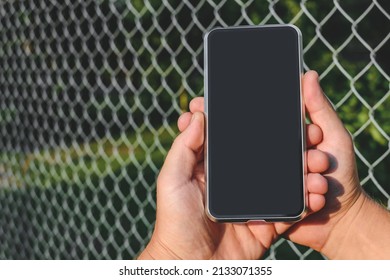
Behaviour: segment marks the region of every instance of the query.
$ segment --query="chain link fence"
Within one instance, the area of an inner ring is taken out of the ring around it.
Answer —
[[[390,65],[390,2],[361,0],[329,1],[227,0],[144,0],[63,0],[2,0],[0,4],[0,259],[113,259],[134,258],[144,247],[150,238],[155,218],[155,186],[156,176],[173,139],[177,133],[176,120],[181,112],[187,110],[190,98],[203,95],[203,33],[216,26],[250,25],[273,23],[294,23],[303,32],[305,69],[315,69],[320,73],[322,85],[354,138],[361,182],[367,192],[389,208],[390,197],[390,97],[389,85]],[[323,256],[310,249],[280,238],[265,257],[272,259],[317,259]]]

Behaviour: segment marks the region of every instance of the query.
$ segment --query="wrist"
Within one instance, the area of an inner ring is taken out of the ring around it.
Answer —
[[[350,232],[353,228],[353,224],[357,222],[360,211],[365,211],[365,208],[370,206],[367,205],[368,198],[367,195],[361,192],[351,206],[344,214],[340,208],[334,217],[336,221],[333,226],[333,228],[328,237],[326,242],[320,251],[324,255],[330,259],[343,259],[342,255],[345,251],[349,249],[349,235],[354,234]],[[341,218],[336,219],[337,215],[342,215]]]
[[[390,231],[390,215],[387,210],[380,206],[370,198],[366,194],[362,192],[355,202],[343,217],[336,224],[321,252],[330,259],[369,259],[388,258],[390,251],[388,232]]]
[[[148,246],[147,245],[137,258],[137,260],[155,260],[155,259],[149,252]]]
[[[160,242],[155,240],[156,239],[152,238],[146,247],[137,258],[139,260],[167,260],[182,259],[170,250]]]

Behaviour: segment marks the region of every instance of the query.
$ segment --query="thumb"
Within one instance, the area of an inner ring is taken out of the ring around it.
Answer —
[[[193,116],[189,125],[175,140],[166,158],[158,179],[158,186],[174,188],[184,184],[192,178],[195,168],[199,160],[202,156],[198,154],[202,151],[204,140],[204,117],[203,113],[197,112],[193,114]]]
[[[346,131],[342,123],[330,102],[324,94],[319,84],[318,78],[318,74],[314,71],[308,71],[303,78],[303,92],[306,110],[312,122],[317,125],[321,128],[323,132],[324,138],[329,135],[334,135],[339,132],[344,133]]]

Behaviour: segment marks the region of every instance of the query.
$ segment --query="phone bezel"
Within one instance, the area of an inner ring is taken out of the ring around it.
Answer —
[[[268,24],[270,25],[248,26],[226,27],[227,28],[217,27],[207,32],[204,37],[204,94],[205,102],[204,106],[206,122],[205,133],[204,163],[206,187],[206,215],[212,220],[216,222],[238,222],[261,221],[269,222],[284,221],[295,221],[300,220],[306,211],[307,192],[306,187],[307,166],[306,165],[306,134],[305,111],[305,107],[303,101],[302,88],[303,66],[302,34],[299,28],[291,24]],[[208,163],[209,159],[208,146],[208,103],[208,39],[211,33],[215,31],[234,29],[240,29],[275,28],[279,28],[281,27],[286,27],[294,29],[297,34],[298,41],[299,71],[301,77],[299,81],[300,105],[302,114],[301,118],[302,160],[302,175],[303,195],[302,202],[303,200],[302,211],[298,215],[292,216],[269,216],[271,215],[263,216],[252,216],[248,217],[244,216],[224,217],[218,217],[212,214],[210,210],[209,191],[209,182],[208,178],[209,170]]]

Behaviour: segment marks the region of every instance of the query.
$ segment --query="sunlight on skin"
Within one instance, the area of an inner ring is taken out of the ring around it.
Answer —
[[[277,237],[291,227],[292,223],[269,223],[261,222],[237,223],[214,223],[205,215],[204,200],[205,186],[203,156],[204,129],[203,98],[195,98],[190,104],[190,112],[185,113],[178,119],[178,126],[181,133],[175,140],[167,157],[157,182],[157,217],[155,229],[151,240],[144,252],[140,255],[140,259],[148,258],[215,259],[259,259],[271,245]],[[307,179],[308,191],[308,207],[310,212],[317,211],[323,207],[325,203],[324,195],[327,190],[327,182],[319,173],[326,171],[329,166],[328,157],[322,152],[314,149],[308,151],[308,169],[310,173]],[[322,141],[322,133],[320,128],[314,124],[308,126],[308,146],[313,147]]]
[[[306,110],[313,124],[307,125],[308,169],[307,185],[309,210],[301,220],[295,223],[269,223],[261,222],[237,223],[213,223],[205,214],[204,200],[205,186],[203,148],[205,119],[203,114],[204,100],[200,97],[193,99],[190,104],[190,112],[185,113],[178,119],[178,127],[181,132],[172,145],[159,176],[157,184],[157,218],[154,232],[151,240],[138,259],[259,259],[279,236],[283,234],[292,241],[312,248],[321,252],[330,258],[385,258],[390,256],[390,244],[388,234],[390,230],[390,214],[367,197],[360,186],[357,174],[352,139],[323,93],[319,85],[317,72],[309,71],[303,77],[303,91]],[[380,219],[380,224],[374,219]]]

